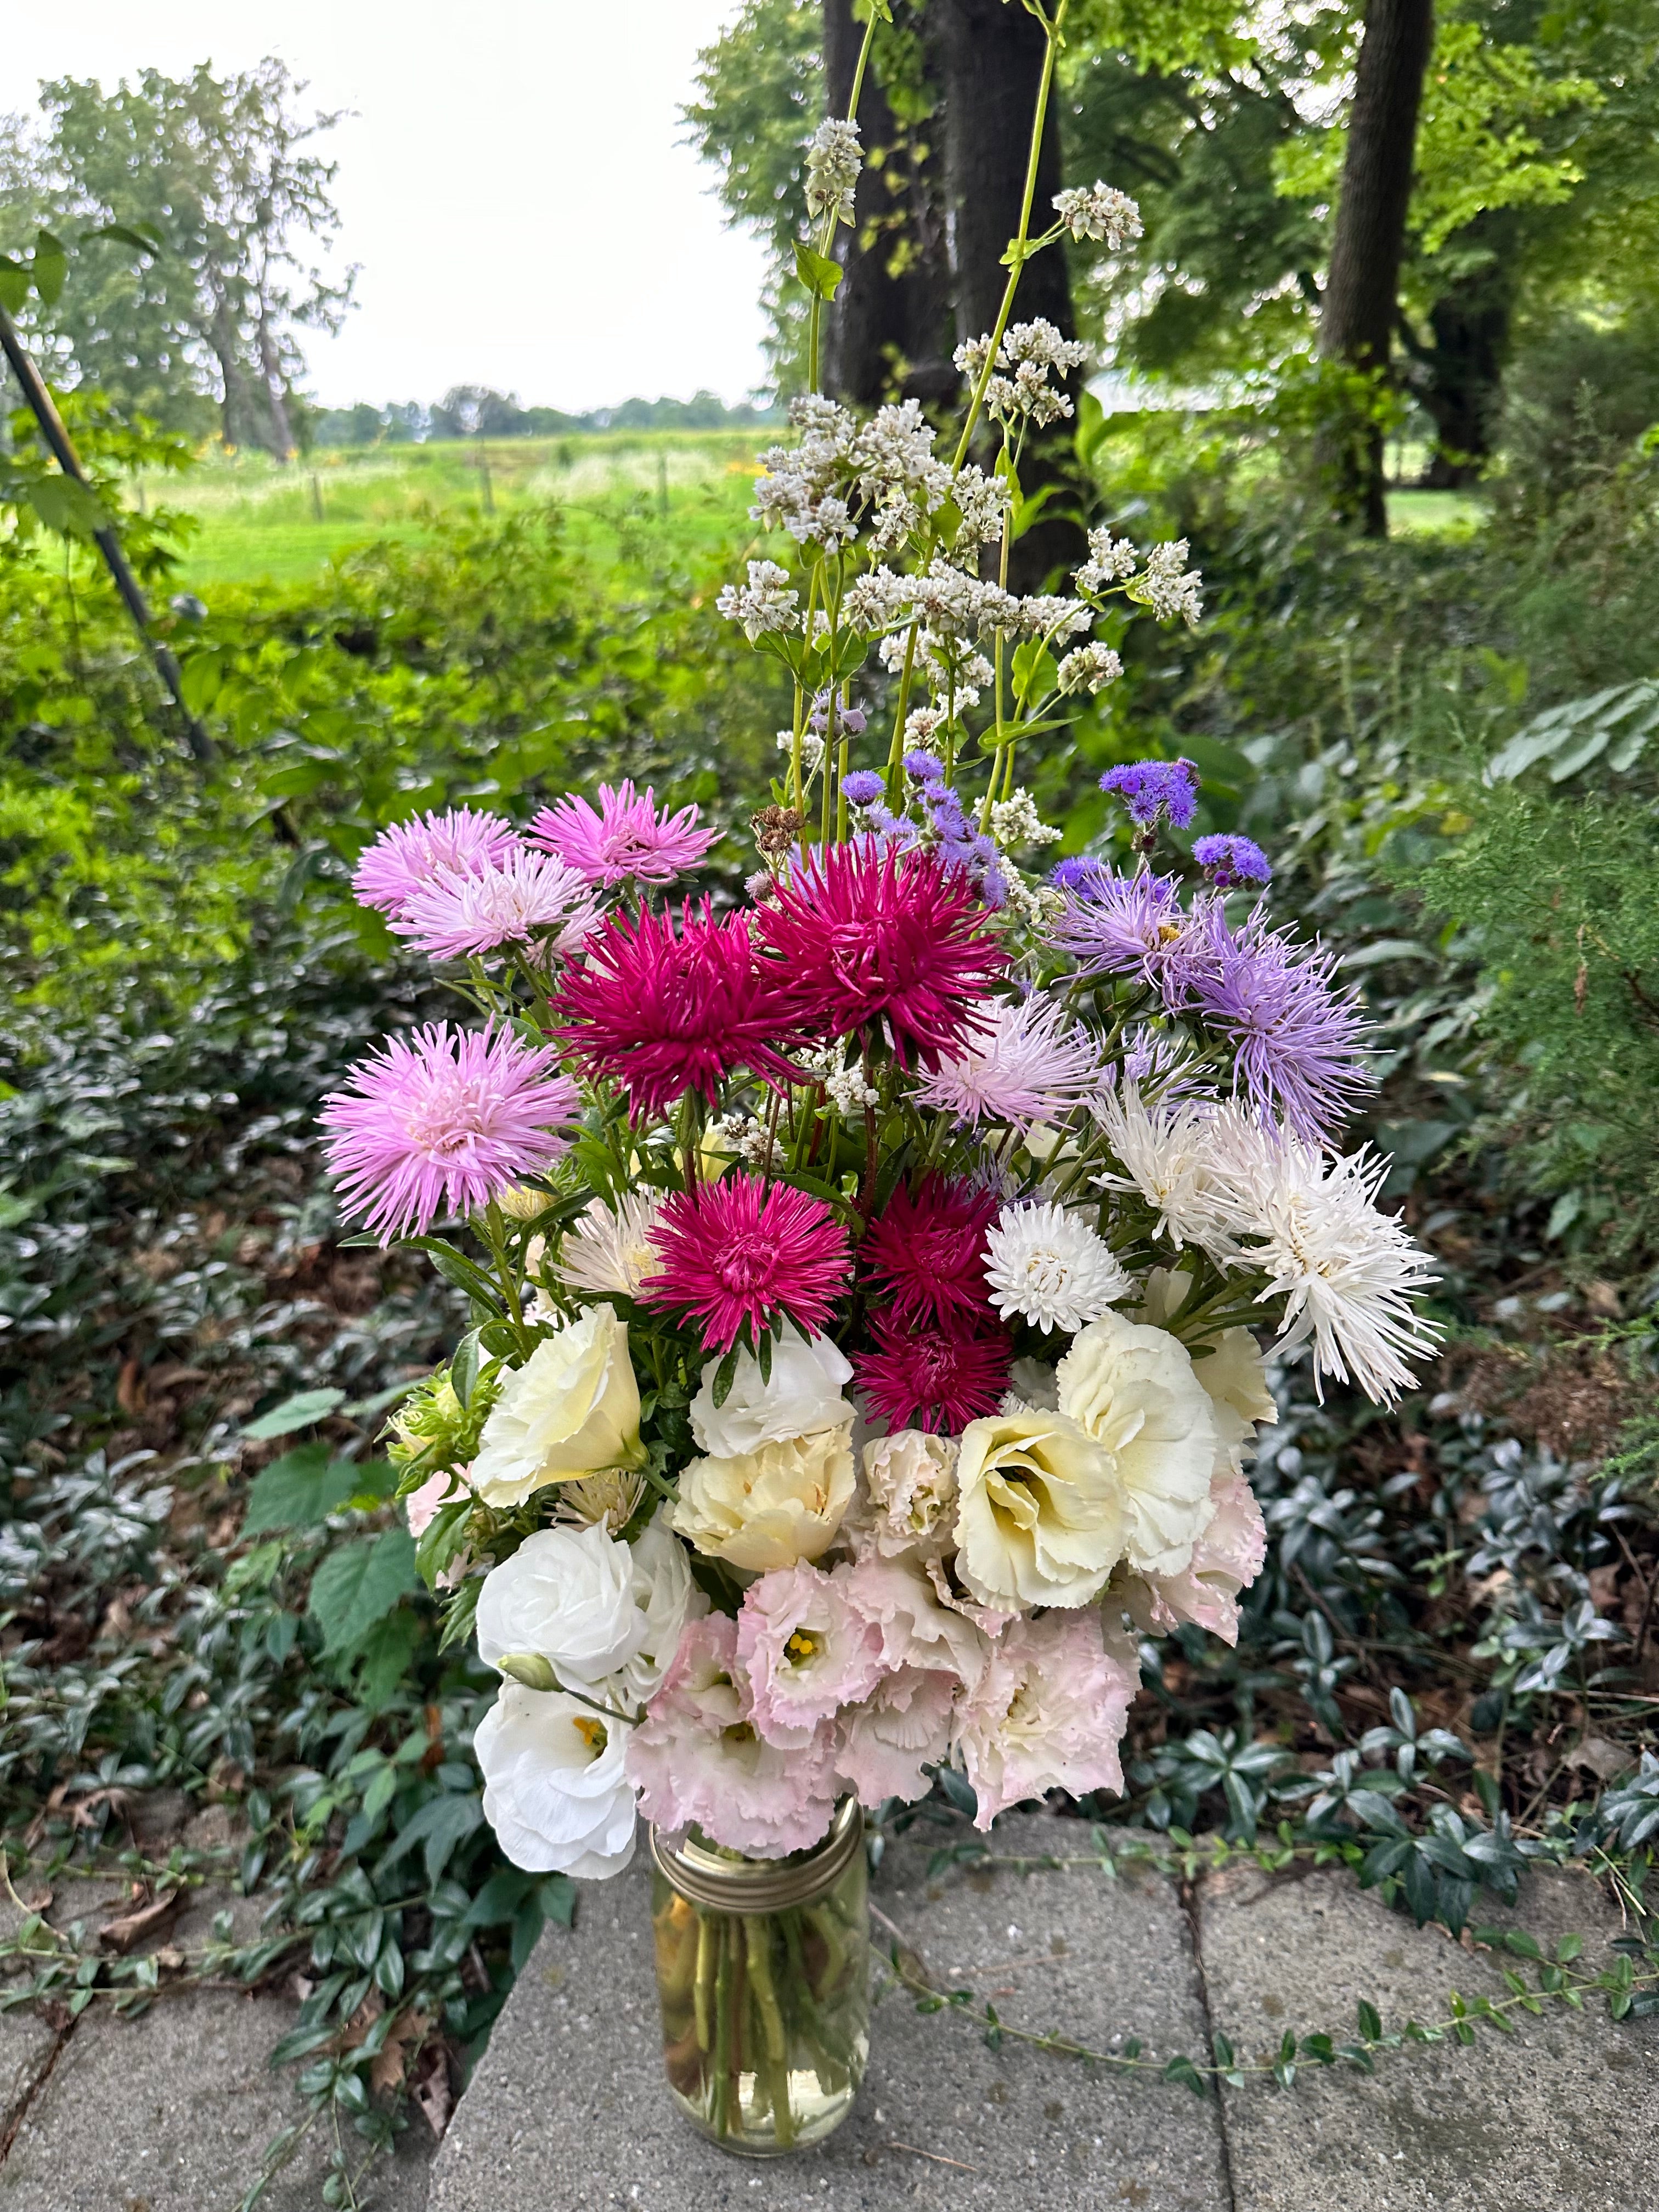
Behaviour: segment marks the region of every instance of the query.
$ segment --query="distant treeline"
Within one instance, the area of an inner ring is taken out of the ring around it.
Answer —
[[[574,414],[548,407],[523,407],[514,396],[473,385],[453,387],[440,402],[428,405],[411,402],[315,410],[306,422],[307,442],[316,447],[342,447],[486,437],[502,439],[636,429],[737,429],[763,427],[783,420],[781,410],[745,404],[729,408],[713,392],[700,390],[690,400],[630,398],[618,405]]]

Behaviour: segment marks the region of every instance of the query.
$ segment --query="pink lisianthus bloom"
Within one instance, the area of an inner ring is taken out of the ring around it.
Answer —
[[[498,817],[463,806],[441,814],[432,812],[388,827],[362,851],[352,882],[357,901],[392,918],[403,916],[411,898],[445,877],[474,875],[504,866],[520,845],[510,825]]]
[[[887,1041],[902,1067],[918,1060],[929,1068],[978,1029],[987,994],[1006,969],[1007,957],[985,930],[985,910],[966,872],[943,866],[933,854],[848,843],[809,854],[757,911],[760,932],[774,957],[775,989],[783,1018],[815,1036],[840,1038],[859,1031]]]
[[[666,1832],[696,1825],[714,1843],[758,1858],[781,1857],[823,1840],[833,1816],[836,1800],[833,1732],[825,1725],[802,1747],[786,1751],[767,1742],[755,1727],[750,1689],[737,1655],[738,1624],[716,1613],[686,1626],[668,1671],[628,1742],[625,1767],[645,1816]]]
[[[786,1316],[809,1337],[823,1329],[832,1316],[836,1299],[845,1286],[849,1267],[848,1234],[824,1202],[784,1183],[766,1184],[758,1176],[737,1175],[668,1197],[651,1232],[659,1268],[642,1280],[638,1296],[642,1304],[682,1309],[699,1322],[707,1350],[724,1354],[745,1330],[752,1336]]]
[[[927,1795],[933,1778],[926,1770],[943,1762],[948,1756],[959,1680],[949,1672],[930,1668],[903,1667],[883,1679],[865,1703],[846,1708],[840,1716],[835,1758],[837,1773],[854,1789],[861,1804],[872,1809],[890,1797],[910,1803]]]
[[[819,1724],[833,1718],[841,1708],[868,1696],[884,1672],[879,1632],[849,1605],[840,1580],[804,1561],[792,1568],[773,1571],[750,1586],[738,1622],[737,1655],[751,1686],[753,1723],[767,1741],[789,1750],[810,1744]]]
[[[441,1505],[469,1492],[467,1469],[441,1469],[402,1500],[410,1536],[418,1540],[435,1518]]]
[[[984,1831],[1001,1811],[1058,1787],[1077,1796],[1103,1787],[1121,1793],[1123,1784],[1119,1749],[1138,1674],[1104,1647],[1099,1615],[1091,1608],[1085,1612],[1059,1611],[1013,1621],[991,1645],[985,1674],[958,1709],[956,1735],[969,1780],[978,1799],[975,1826]]]
[[[557,1070],[554,1048],[529,1047],[510,1030],[465,1031],[437,1023],[386,1042],[349,1072],[345,1088],[325,1097],[321,1112],[328,1165],[347,1212],[358,1217],[386,1243],[399,1235],[425,1232],[441,1209],[461,1212],[499,1198],[568,1149],[557,1129],[580,1112],[576,1085]]]
[[[652,787],[638,794],[631,780],[624,779],[618,787],[599,786],[598,811],[580,796],[569,795],[537,814],[527,833],[531,842],[555,854],[591,883],[608,888],[629,879],[661,885],[700,862],[720,834],[716,830],[698,830],[699,809],[690,805],[676,813],[657,812]]]
[[[882,1668],[892,1672],[907,1667],[945,1674],[971,1686],[979,1681],[988,1661],[988,1641],[963,1613],[943,1605],[927,1574],[915,1558],[885,1558],[872,1550],[851,1565],[837,1569],[833,1578],[849,1611],[868,1624],[877,1636]]]
[[[568,956],[580,948],[599,923],[598,898],[585,878],[558,859],[520,848],[485,871],[442,875],[410,894],[392,928],[434,960],[495,955],[512,946]]]
[[[1184,1622],[1193,1623],[1236,1647],[1240,1620],[1239,1595],[1258,1576],[1266,1556],[1267,1533],[1260,1506],[1246,1475],[1231,1467],[1212,1479],[1212,1517],[1195,1543],[1189,1568],[1176,1576],[1131,1576],[1114,1592],[1139,1626],[1150,1632],[1168,1633]]]

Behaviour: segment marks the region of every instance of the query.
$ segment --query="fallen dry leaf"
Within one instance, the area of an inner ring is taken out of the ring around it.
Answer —
[[[431,2016],[410,2008],[398,2018],[381,2049],[370,2063],[370,2087],[376,2094],[391,2092],[403,2082],[410,2060],[415,2057],[432,2023]]]
[[[435,2141],[442,2141],[453,2106],[447,2055],[441,2039],[429,2045],[423,2057],[421,2075],[412,2089],[413,2100],[431,2129]]]
[[[181,1889],[167,1892],[150,1903],[106,1923],[99,1934],[100,1948],[125,1954],[136,1948],[149,1935],[158,1932],[183,1904],[184,1893]]]

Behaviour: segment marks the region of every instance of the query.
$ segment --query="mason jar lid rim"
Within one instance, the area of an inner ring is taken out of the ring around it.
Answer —
[[[807,1901],[830,1889],[862,1845],[862,1818],[856,1799],[849,1796],[841,1802],[825,1838],[805,1858],[793,1863],[730,1859],[684,1835],[676,1841],[653,1826],[649,1832],[649,1849],[655,1865],[673,1887],[694,1904],[738,1912],[777,1910]]]

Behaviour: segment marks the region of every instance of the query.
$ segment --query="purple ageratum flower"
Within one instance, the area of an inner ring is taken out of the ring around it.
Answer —
[[[1370,1027],[1361,1011],[1359,989],[1334,988],[1339,956],[1268,928],[1260,907],[1234,932],[1226,922],[1220,899],[1201,900],[1189,917],[1179,960],[1164,980],[1165,996],[1172,1009],[1193,1012],[1227,1038],[1235,1052],[1234,1087],[1267,1111],[1278,1111],[1298,1137],[1313,1145],[1324,1142],[1374,1080],[1361,1060]]]
[[[1218,889],[1227,890],[1245,883],[1264,885],[1271,880],[1272,866],[1263,850],[1251,840],[1239,835],[1211,835],[1196,840],[1193,848],[1194,857]]]
[[[903,766],[909,775],[921,781],[942,781],[945,774],[944,765],[937,757],[921,749],[914,749],[903,755]]]
[[[1051,871],[1049,880],[1057,889],[1087,897],[1091,895],[1097,886],[1112,874],[1109,866],[1099,859],[1085,856],[1074,856],[1061,860]]]
[[[876,771],[866,769],[852,772],[842,780],[842,789],[849,804],[862,808],[878,804],[885,799],[885,779]]]
[[[1181,903],[1181,887],[1174,878],[1147,872],[1123,876],[1093,863],[1094,873],[1071,886],[1067,906],[1051,932],[1051,942],[1075,958],[1083,974],[1137,974],[1170,993],[1166,979],[1179,961],[1187,918]]]
[[[443,813],[430,812],[388,827],[363,850],[352,881],[356,901],[395,920],[405,915],[410,900],[442,877],[477,875],[504,865],[520,844],[511,825],[496,816],[463,806]]]
[[[629,879],[661,885],[702,861],[720,832],[696,827],[700,812],[695,805],[659,814],[651,787],[638,793],[631,780],[624,779],[618,787],[599,786],[598,811],[581,798],[569,795],[537,814],[527,833],[532,842],[551,853],[595,885],[608,887]]]
[[[441,1210],[461,1212],[498,1199],[526,1175],[543,1170],[568,1148],[556,1129],[579,1115],[580,1097],[574,1082],[560,1072],[553,1047],[532,1048],[507,1030],[464,1031],[441,1022],[386,1041],[349,1073],[345,1087],[325,1098],[321,1114],[329,1168],[347,1211],[389,1243],[396,1235],[423,1234]]]
[[[1176,828],[1186,828],[1194,817],[1200,778],[1194,764],[1182,758],[1172,763],[1148,760],[1109,769],[1100,780],[1100,788],[1120,798],[1134,822],[1145,829],[1155,826],[1162,814]]]

